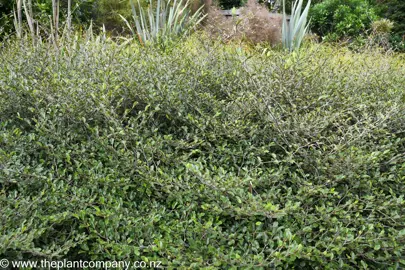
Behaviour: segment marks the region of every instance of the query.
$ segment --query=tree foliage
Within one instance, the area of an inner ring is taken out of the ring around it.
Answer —
[[[365,0],[326,0],[312,7],[310,15],[312,23],[312,30],[319,35],[331,40],[338,40],[347,37],[355,37],[366,32],[365,31],[369,29],[371,24],[377,17],[376,13],[372,6]]]
[[[0,40],[3,35],[10,33],[13,27],[12,18],[12,14],[13,8],[12,1],[6,0],[0,0]]]

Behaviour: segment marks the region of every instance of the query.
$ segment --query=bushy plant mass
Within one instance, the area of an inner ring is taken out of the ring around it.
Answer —
[[[395,22],[394,27],[394,32],[400,35],[404,35],[405,33],[405,21],[404,23],[405,15],[405,3],[404,1],[396,0],[389,0],[391,1],[385,0],[374,0],[374,4],[376,5],[377,9],[381,16],[387,17],[389,19]]]
[[[140,260],[160,261],[170,269],[333,269],[399,269],[404,266],[405,228],[405,94],[405,60],[399,56],[388,56],[372,51],[356,54],[345,49],[314,45],[299,54],[243,48],[197,38],[198,34],[167,51],[128,43],[120,45],[105,39],[81,40],[77,37],[57,50],[51,45],[12,40],[3,44],[0,55],[0,257],[11,259]]]
[[[0,0],[0,40],[3,35],[4,35],[10,32],[13,27],[12,18],[11,13],[12,15],[12,7],[13,3],[12,1],[4,0]]]
[[[374,0],[374,3],[378,12],[380,16],[387,18],[394,23],[393,28],[393,32],[390,38],[390,42],[393,49],[404,52],[405,50],[405,2],[400,0]]]
[[[364,33],[369,29],[372,22],[378,18],[373,8],[367,0],[325,0],[317,4],[311,9],[310,15],[312,24],[312,30],[319,35],[324,37],[328,40],[335,41],[344,38],[356,37],[357,36]]]

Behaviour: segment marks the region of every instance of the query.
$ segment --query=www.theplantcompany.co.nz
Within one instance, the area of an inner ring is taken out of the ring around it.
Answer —
[[[76,261],[66,260],[68,259],[60,260],[47,260],[45,259],[36,261],[32,260],[22,261],[4,259],[0,259],[0,268],[6,269],[10,268],[23,269],[25,268],[30,269],[38,269],[36,268],[47,269],[126,269],[150,269],[163,268],[161,261],[86,261],[82,260]]]

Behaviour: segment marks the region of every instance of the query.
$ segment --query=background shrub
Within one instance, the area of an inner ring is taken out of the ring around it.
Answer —
[[[11,32],[11,31],[13,27],[12,10],[13,10],[12,5],[12,1],[6,0],[0,0],[0,39],[5,35]]]
[[[107,0],[100,0],[95,2],[93,9],[93,16],[95,19],[96,25],[100,26],[105,25],[106,29],[115,33],[122,33],[126,28],[125,24],[122,19],[119,15],[121,15],[127,18],[131,18],[132,14],[131,13],[131,9],[129,0],[113,0],[115,1]],[[148,1],[139,1],[146,7]]]
[[[404,23],[405,15],[405,2],[397,0],[393,0],[389,1],[383,0],[384,1],[379,0],[381,1],[374,1],[374,3],[380,15],[385,17],[395,22],[393,31],[396,33],[400,35],[405,35],[405,21]]]
[[[134,260],[159,260],[171,269],[188,268],[231,268],[258,269],[280,268],[373,269],[404,267],[405,167],[405,97],[403,92],[405,73],[403,57],[372,52],[359,53],[317,45],[297,54],[286,54],[276,51],[249,50],[197,38],[198,34],[168,51],[128,44],[118,45],[107,39],[82,40],[78,37],[58,50],[47,44],[31,47],[30,42],[9,41],[0,54],[0,234],[0,257],[9,259]]]
[[[368,38],[368,45],[370,46],[384,48],[385,50],[389,50],[392,49],[392,45],[390,43],[390,36],[394,23],[387,19],[381,19],[373,22],[371,26],[372,31],[371,32]]]
[[[354,37],[364,33],[369,29],[371,24],[377,17],[377,16],[372,6],[365,0],[326,0],[312,7],[311,12],[310,11],[312,29],[315,33],[329,40],[338,40],[343,38]]]
[[[388,18],[389,20],[394,22],[393,32],[390,38],[390,42],[392,47],[397,50],[401,51],[405,51],[405,9],[405,2],[396,0],[388,1],[384,0],[376,1],[374,3],[379,15],[383,17]]]
[[[271,17],[266,7],[254,1],[248,1],[247,5],[240,9],[240,16],[229,18],[230,17],[225,17],[219,9],[215,7],[211,7],[207,15],[204,25],[205,31],[209,33],[210,37],[214,39],[220,39],[226,42],[239,40],[238,41],[244,40],[252,44],[265,43],[273,45],[281,44],[281,35],[282,15],[273,14]]]

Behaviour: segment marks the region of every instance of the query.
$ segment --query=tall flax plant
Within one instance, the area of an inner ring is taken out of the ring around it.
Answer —
[[[282,39],[283,47],[287,49],[291,52],[299,48],[305,35],[308,31],[309,23],[307,23],[308,14],[311,2],[311,0],[309,0],[303,12],[301,13],[302,10],[303,0],[299,0],[295,1],[293,5],[289,22],[287,22],[287,17],[285,11],[285,0],[283,0],[283,12],[282,35]]]
[[[120,17],[124,20],[134,36],[137,37],[142,44],[149,42],[163,42],[173,38],[186,35],[198,25],[205,17],[202,12],[203,6],[198,9],[195,13],[191,15],[189,7],[190,3],[188,0],[184,4],[183,0],[174,0],[174,3],[170,0],[166,3],[162,0],[157,0],[156,11],[153,7],[152,0],[146,9],[142,7],[140,1],[138,0],[139,16],[133,0],[130,0],[133,18],[135,25],[135,30],[123,16]]]

